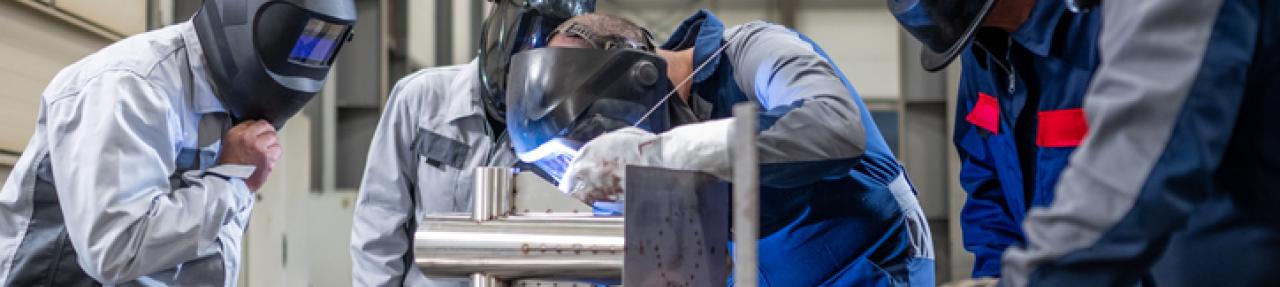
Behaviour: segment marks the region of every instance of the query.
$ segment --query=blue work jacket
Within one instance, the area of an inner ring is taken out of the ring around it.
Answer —
[[[1066,10],[1062,1],[1039,1],[1024,24],[1012,34],[993,28],[983,28],[961,56],[962,72],[959,87],[953,140],[961,160],[960,181],[968,196],[961,213],[964,247],[976,256],[973,277],[999,277],[1001,254],[1007,247],[1024,245],[1022,222],[1029,208],[1046,206],[1054,199],[1053,189],[1071,154],[1082,141],[1088,130],[1081,104],[1095,69],[1099,62],[1096,41],[1101,25],[1101,10],[1078,14]]]
[[[927,224],[901,165],[895,159],[855,90],[817,44],[801,34],[781,26],[756,21],[726,30],[722,22],[705,9],[684,21],[662,48],[669,50],[693,49],[694,65],[708,64],[693,76],[689,105],[700,121],[731,117],[731,106],[744,102],[756,102],[763,110],[760,117],[761,201],[761,235],[759,243],[759,278],[762,286],[933,286],[933,255]]]

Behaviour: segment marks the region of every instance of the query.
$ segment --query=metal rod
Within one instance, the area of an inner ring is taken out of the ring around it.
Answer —
[[[758,151],[756,147],[757,107],[752,103],[745,103],[734,106],[735,127],[731,137],[733,169],[733,235],[735,259],[734,264],[734,286],[753,287],[758,285],[757,269],[758,263],[759,209],[759,190]]]
[[[480,167],[475,170],[475,178],[471,216],[451,215],[430,215],[424,219],[414,237],[415,264],[428,276],[471,277],[474,286],[493,286],[503,279],[526,278],[553,278],[617,280],[621,278],[624,251],[623,222],[622,217],[593,217],[589,214],[577,215],[540,214],[536,216],[513,216],[511,212],[513,201],[514,170],[506,167]]]
[[[435,216],[426,218],[415,235],[414,244],[415,263],[423,273],[429,276],[464,277],[478,272],[501,279],[534,278],[593,279],[617,280],[621,277],[624,251],[623,220],[619,217],[566,217],[562,218],[513,216],[480,222],[461,216]]]
[[[505,211],[510,209],[510,200],[513,177],[513,169],[505,167],[477,167],[474,173],[474,187],[472,205],[472,220],[476,222],[481,222],[495,219],[505,214]]]
[[[487,274],[477,272],[470,275],[471,287],[498,287],[506,285],[495,277]]]

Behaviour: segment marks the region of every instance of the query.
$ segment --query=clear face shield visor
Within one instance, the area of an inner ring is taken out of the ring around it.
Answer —
[[[671,127],[663,102],[674,89],[666,75],[666,63],[657,55],[637,49],[541,48],[519,53],[513,57],[507,95],[507,126],[516,154],[522,161],[534,163],[557,181],[585,143],[604,133],[631,126],[657,133],[665,131]]]

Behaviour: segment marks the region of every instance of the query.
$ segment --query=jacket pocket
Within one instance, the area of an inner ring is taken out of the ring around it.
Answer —
[[[998,100],[996,98],[985,93],[979,92],[977,101],[966,116],[965,120],[971,124],[991,134],[995,135],[999,135],[1000,119],[1000,108]]]
[[[414,144],[414,148],[416,153],[426,164],[436,168],[452,167],[454,169],[461,169],[464,165],[471,147],[460,141],[444,136],[426,129],[420,128]]]
[[[457,210],[456,206],[464,206],[469,202],[469,198],[460,198],[455,190],[461,180],[460,172],[465,166],[470,147],[458,140],[424,129],[420,128],[413,147],[418,159],[417,179],[416,184],[417,193],[414,199],[417,203],[419,217],[426,214],[436,213],[461,212],[466,210]]]
[[[1038,122],[1036,141],[1037,145],[1041,147],[1060,147],[1073,148],[1079,146],[1087,134],[1088,128],[1084,112],[1082,108],[1075,108],[1071,109],[1067,109],[1043,111],[1038,112],[1039,121]]]

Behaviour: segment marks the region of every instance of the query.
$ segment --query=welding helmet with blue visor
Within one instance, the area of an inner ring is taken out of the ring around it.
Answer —
[[[507,95],[507,127],[516,153],[521,161],[533,163],[558,182],[569,164],[585,143],[605,133],[626,127],[636,127],[656,134],[671,128],[668,106],[664,99],[674,93],[674,86],[666,75],[667,63],[655,53],[651,40],[644,43],[632,43],[617,37],[600,37],[585,37],[593,48],[540,48],[517,53],[512,59]],[[576,25],[570,25],[567,32],[578,33],[584,31],[575,29]]]
[[[215,93],[235,121],[265,120],[280,128],[308,102],[322,87],[330,68],[342,46],[350,40],[356,20],[356,9],[352,0],[206,0],[192,20],[195,27]]]
[[[490,0],[494,4],[490,13],[484,22],[480,38],[479,71],[482,99],[487,114],[494,120],[503,121],[506,115],[505,90],[509,65],[514,54],[529,49],[545,47],[550,34],[561,24],[574,16],[595,11],[595,0]]]
[[[890,11],[903,28],[923,45],[920,58],[923,68],[932,72],[943,69],[961,53],[971,41],[986,17],[991,11],[996,0],[886,0]]]

